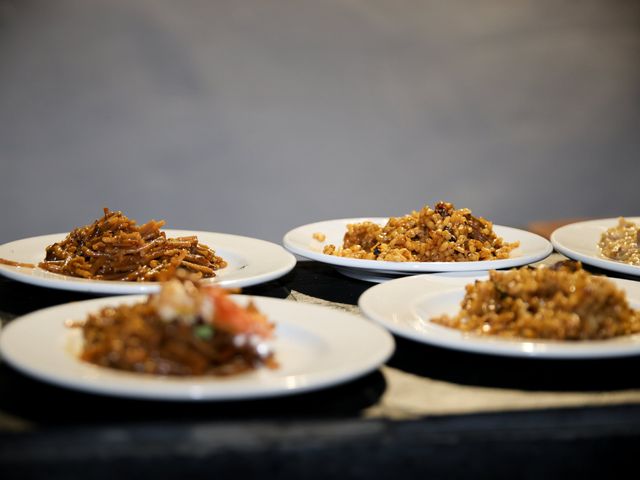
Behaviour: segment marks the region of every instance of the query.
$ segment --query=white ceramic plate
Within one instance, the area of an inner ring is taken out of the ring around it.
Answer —
[[[375,286],[364,292],[359,300],[360,310],[368,317],[400,336],[416,341],[441,347],[470,352],[517,357],[580,359],[629,356],[640,354],[640,334],[601,341],[579,341],[516,340],[466,333],[433,323],[429,319],[442,314],[453,315],[459,311],[461,301],[464,295],[464,286],[478,279],[486,279],[488,275],[483,272],[465,272],[461,273],[424,275],[406,277]],[[610,279],[625,291],[633,308],[640,308],[640,283],[628,280]]]
[[[610,259],[601,254],[598,244],[601,236],[607,229],[617,226],[619,218],[608,218],[574,223],[556,229],[551,236],[551,241],[555,249],[568,257],[596,267],[626,274],[640,276],[640,266],[632,265]],[[640,225],[640,217],[624,217],[630,221]]]
[[[206,283],[214,283],[224,287],[245,287],[262,283],[281,277],[290,271],[295,266],[296,258],[280,246],[270,242],[253,238],[219,233],[169,229],[165,231],[169,237],[189,236],[196,235],[200,242],[214,249],[217,255],[222,257],[229,265],[216,272],[216,277],[202,281]],[[39,268],[14,267],[0,264],[0,273],[17,281],[50,288],[108,294],[120,294],[149,293],[158,291],[160,285],[156,282],[103,281],[84,279],[52,273]],[[8,243],[0,246],[0,258],[26,263],[37,264],[44,259],[46,247],[65,238],[67,234],[54,234],[24,239]]]
[[[81,361],[77,358],[82,342],[80,330],[65,328],[64,321],[70,319],[84,319],[87,314],[105,306],[140,301],[144,296],[111,297],[66,304],[38,311],[12,321],[4,328],[0,337],[0,351],[5,361],[24,373],[41,380],[61,386],[93,393],[117,396],[158,400],[225,400],[269,397],[309,391],[331,386],[356,378],[376,369],[388,359],[394,348],[393,337],[385,330],[361,317],[345,312],[291,301],[261,297],[253,297],[257,307],[276,323],[276,336],[272,344],[280,368],[274,370],[262,368],[253,372],[227,377],[193,377],[175,378],[125,372],[97,366]],[[249,297],[237,295],[234,300],[244,304]]]
[[[323,254],[323,247],[328,244],[341,245],[348,224],[370,221],[383,225],[387,222],[388,218],[353,218],[349,219],[331,220],[305,225],[291,230],[284,236],[283,243],[288,250],[298,255],[334,266],[343,274],[367,281],[378,282],[386,281],[394,277],[430,272],[473,271],[508,268],[528,264],[544,259],[552,252],[552,246],[545,238],[529,232],[509,227],[494,225],[494,231],[507,242],[520,241],[520,246],[512,251],[510,258],[500,260],[465,262],[396,262],[355,259]],[[327,238],[321,242],[313,238],[313,233],[323,233]]]

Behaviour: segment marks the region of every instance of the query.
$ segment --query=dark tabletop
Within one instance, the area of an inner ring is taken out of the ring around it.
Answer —
[[[170,402],[131,400],[94,395],[60,388],[31,379],[0,362],[0,478],[68,478],[76,476],[95,478],[131,477],[146,474],[192,478],[223,476],[278,478],[369,478],[431,474],[436,478],[479,477],[505,477],[517,473],[519,478],[538,478],[543,474],[611,477],[634,469],[640,436],[640,356],[611,360],[568,361],[513,359],[449,351],[396,337],[396,352],[384,367],[359,379],[326,390],[266,400],[223,402]],[[245,289],[243,293],[290,299],[310,298],[348,309],[371,284],[344,277],[325,265],[301,261],[289,275],[267,284]],[[29,286],[0,277],[0,317],[4,322],[40,308],[95,296]],[[411,400],[412,410],[398,408]],[[504,407],[513,397],[514,409]]]

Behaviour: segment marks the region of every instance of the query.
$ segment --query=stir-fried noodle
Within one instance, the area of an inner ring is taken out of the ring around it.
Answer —
[[[169,238],[160,229],[166,222],[152,220],[140,226],[121,212],[104,208],[104,216],[89,225],[76,228],[63,240],[47,247],[45,260],[38,266],[54,273],[90,279],[136,281],[162,281],[174,276],[178,268],[185,269],[200,278],[210,278],[216,275],[215,271],[226,266],[226,262],[207,246],[199,243],[196,236]]]

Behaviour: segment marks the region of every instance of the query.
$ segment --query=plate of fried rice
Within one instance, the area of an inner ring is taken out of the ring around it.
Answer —
[[[468,209],[455,209],[451,203],[440,202],[432,208],[426,206],[422,209],[401,217],[353,218],[323,221],[298,227],[288,232],[283,239],[284,246],[293,253],[306,258],[332,265],[343,274],[367,281],[380,282],[401,276],[430,272],[476,271],[508,268],[532,263],[546,258],[552,251],[552,245],[541,236],[519,229],[496,225],[480,217],[474,217]]]
[[[640,217],[619,217],[576,222],[556,229],[551,235],[550,239],[555,249],[568,257],[599,268],[635,276],[640,276]]]
[[[400,336],[429,345],[469,352],[514,357],[576,359],[616,357],[640,354],[640,282],[594,275],[584,270],[579,262],[566,261],[551,266],[523,267],[502,271],[441,273],[400,278],[373,287],[363,293],[359,300],[359,307],[364,315]]]

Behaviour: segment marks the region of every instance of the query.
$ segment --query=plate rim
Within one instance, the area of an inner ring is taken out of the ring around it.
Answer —
[[[538,253],[527,256],[495,260],[464,262],[391,262],[374,260],[354,259],[329,255],[319,252],[314,252],[300,246],[291,240],[293,235],[304,229],[309,229],[326,224],[339,223],[357,223],[365,221],[370,221],[378,223],[385,222],[391,217],[357,217],[318,221],[296,227],[288,231],[283,237],[282,241],[285,248],[295,254],[316,261],[338,267],[372,272],[387,273],[410,274],[436,272],[473,271],[508,268],[529,264],[542,260],[550,255],[553,251],[553,247],[550,241],[537,234],[518,228],[494,224],[493,228],[505,232],[523,234],[542,243],[546,247]]]
[[[147,295],[105,297],[61,304],[34,311],[13,320],[0,331],[0,357],[9,365],[25,375],[47,384],[75,391],[112,397],[137,399],[153,401],[239,401],[278,397],[308,392],[336,386],[364,376],[381,367],[391,356],[396,348],[394,338],[387,330],[359,315],[345,311],[330,309],[316,305],[269,297],[250,295],[232,295],[236,299],[247,301],[252,298],[263,311],[273,308],[288,308],[315,311],[315,315],[326,315],[327,311],[333,316],[332,323],[354,322],[348,327],[365,333],[364,337],[377,348],[361,349],[367,354],[351,364],[325,371],[288,375],[276,378],[278,384],[270,387],[268,383],[259,385],[252,390],[241,392],[232,388],[220,389],[222,383],[230,384],[234,381],[233,377],[175,377],[147,376],[138,377],[134,383],[138,385],[151,383],[156,386],[161,384],[174,386],[172,390],[163,392],[145,391],[143,387],[132,388],[117,384],[115,389],[109,387],[109,380],[118,377],[131,379],[136,373],[120,371],[90,364],[83,365],[81,360],[75,359],[74,365],[98,372],[100,380],[88,383],[79,378],[59,372],[49,373],[23,360],[28,354],[11,347],[17,336],[26,335],[19,330],[28,329],[29,324],[51,321],[48,315],[60,314],[62,318],[56,327],[56,338],[49,342],[52,353],[59,354],[62,348],[56,340],[65,336],[64,311],[76,307],[87,313],[105,305],[143,300]],[[280,319],[275,322],[304,330],[298,320]],[[264,368],[248,374],[256,373],[258,377],[268,375],[270,371]],[[329,341],[336,336],[326,331],[321,340]],[[327,327],[318,321],[312,329],[316,332]]]
[[[0,274],[8,278],[24,283],[41,287],[72,291],[101,294],[133,294],[152,293],[159,290],[159,282],[132,282],[84,279],[56,274],[36,268],[42,272],[42,276],[25,273],[34,269],[0,264]],[[265,271],[257,272],[250,276],[217,281],[215,279],[209,283],[228,288],[247,287],[267,282],[284,276],[294,268],[297,262],[295,256],[276,243],[252,237],[219,232],[211,232],[199,230],[171,229],[160,229],[169,235],[176,236],[184,235],[209,236],[221,237],[219,241],[250,242],[263,248],[269,249],[270,253],[268,257],[273,266]],[[22,243],[55,238],[63,238],[70,232],[41,235],[19,239],[0,245],[0,249],[10,248],[14,245]],[[248,252],[235,250],[232,246],[209,245],[217,252],[220,248],[242,256],[255,255],[250,249]]]
[[[600,227],[606,229],[616,225],[619,218],[623,217],[628,220],[640,224],[640,216],[619,216],[574,222],[557,228],[550,234],[550,240],[555,250],[572,259],[581,261],[582,263],[614,272],[622,273],[635,276],[640,276],[640,266],[633,265],[607,258],[603,256],[588,255],[580,252],[569,246],[558,237],[560,237],[575,229],[583,227]],[[598,253],[600,252],[596,244],[593,251]],[[612,224],[609,226],[604,226],[602,222]]]
[[[485,270],[475,272],[455,272],[440,274],[427,274],[401,278],[373,286],[359,297],[358,305],[363,315],[401,337],[431,346],[469,353],[516,358],[567,360],[584,360],[626,357],[640,355],[640,333],[627,337],[634,337],[638,340],[631,344],[612,347],[608,340],[569,342],[535,339],[529,340],[507,339],[490,336],[485,337],[475,334],[462,332],[435,324],[433,327],[447,329],[446,333],[456,336],[452,342],[448,336],[441,338],[421,333],[406,325],[394,323],[370,306],[371,298],[382,297],[386,294],[385,290],[398,287],[399,282],[414,283],[411,288],[423,288],[426,292],[409,298],[396,299],[396,301],[406,300],[407,311],[395,311],[393,315],[408,315],[420,299],[429,293],[428,286],[441,289],[441,294],[450,293],[455,289],[462,289],[466,283],[487,275]],[[640,302],[640,282],[625,279],[609,278],[617,284],[632,287],[636,292],[633,301]],[[455,283],[436,285],[439,277]]]

